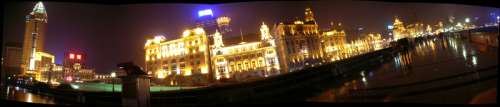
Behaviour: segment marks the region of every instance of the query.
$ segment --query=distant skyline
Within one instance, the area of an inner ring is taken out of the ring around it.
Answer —
[[[230,27],[234,30],[223,38],[239,37],[239,29],[242,29],[243,34],[252,33],[257,33],[262,21],[272,28],[273,24],[295,17],[303,17],[305,7],[311,7],[321,30],[328,28],[331,21],[335,23],[341,22],[346,30],[354,29],[358,26],[363,26],[366,32],[381,32],[385,30],[387,25],[391,24],[395,16],[401,17],[405,24],[411,23],[418,20],[426,24],[436,24],[439,20],[447,21],[448,16],[455,16],[457,21],[463,21],[466,16],[472,18],[477,17],[480,23],[491,21],[490,13],[500,14],[498,8],[450,4],[404,3],[395,3],[360,1],[272,1],[266,2],[260,1],[258,2],[249,2],[218,4],[214,5],[177,3],[173,4],[160,3],[117,5],[106,5],[82,3],[44,2],[48,18],[45,50],[56,55],[56,63],[61,64],[64,57],[64,52],[70,49],[76,49],[84,51],[88,55],[87,65],[96,69],[96,73],[107,73],[116,68],[116,64],[125,61],[133,61],[140,66],[144,66],[144,44],[146,40],[154,35],[161,34],[166,36],[168,40],[180,38],[181,33],[195,22],[198,10],[211,8],[216,16],[228,16],[232,19]],[[22,42],[25,24],[25,17],[33,8],[36,2],[8,2],[4,8],[3,42]],[[352,32],[347,32],[347,36],[352,36]]]

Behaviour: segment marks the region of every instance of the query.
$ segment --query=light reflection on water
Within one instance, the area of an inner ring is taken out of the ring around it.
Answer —
[[[477,66],[477,56],[473,56],[472,59],[472,63],[474,67]]]
[[[398,81],[423,81],[422,77],[429,79],[436,78],[461,72],[473,72],[473,69],[481,68],[492,64],[488,64],[496,60],[496,55],[480,54],[483,53],[497,53],[497,50],[491,50],[483,45],[478,46],[474,43],[472,43],[467,39],[460,37],[446,37],[444,38],[434,39],[415,44],[415,48],[408,52],[402,52],[395,55],[393,59],[392,63],[382,65],[387,67],[380,70],[376,70],[374,77],[370,76],[366,77],[362,73],[361,78],[354,79],[353,81],[347,82],[342,85],[328,89],[317,96],[312,97],[306,100],[308,101],[331,102],[344,102],[348,101],[361,102],[366,102],[365,98],[351,99],[350,96],[359,96],[365,94],[373,94],[371,93],[366,93],[362,91],[356,92],[356,90],[361,87],[369,87],[384,86],[388,84],[398,83],[406,83]],[[478,84],[469,85],[477,90],[488,86]],[[472,78],[462,78],[465,79],[469,79],[476,80],[480,78],[479,73],[471,74]],[[463,94],[468,93],[473,94],[472,88],[466,88]],[[383,73],[388,76],[380,76],[381,73],[376,72],[384,72],[386,71],[393,71],[395,72]],[[406,77],[413,69],[415,73],[410,77]],[[453,99],[461,99],[459,98],[450,98],[449,101],[456,101]],[[402,77],[398,76],[398,74],[403,74]],[[356,80],[361,81],[356,83]],[[430,73],[426,71],[431,70]],[[368,85],[370,81],[371,86]],[[413,65],[416,68],[412,68]],[[404,79],[396,79],[398,78],[402,78]]]
[[[4,99],[16,101],[33,103],[50,104],[56,104],[54,98],[49,97],[36,94],[33,93],[28,91],[28,90],[23,88],[10,86],[7,86],[5,90],[7,90],[1,94],[5,94],[4,97],[5,95]]]

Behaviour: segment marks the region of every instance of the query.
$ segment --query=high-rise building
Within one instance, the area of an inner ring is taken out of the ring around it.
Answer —
[[[319,31],[318,25],[315,20],[311,8],[306,8],[305,16],[305,20],[297,18],[292,21],[281,22],[277,25],[275,29],[275,33],[277,41],[279,54],[280,57],[281,67],[284,72],[292,71],[300,69],[306,66],[310,66],[322,62],[323,50],[321,49],[320,38],[321,35]]]
[[[36,72],[36,67],[35,60],[37,52],[43,52],[44,50],[44,42],[46,29],[47,19],[47,14],[45,10],[45,8],[42,2],[38,2],[35,6],[30,14],[26,16],[26,25],[24,38],[23,47],[23,56],[22,58],[23,62],[22,66],[23,70],[23,74],[25,74],[33,76]]]

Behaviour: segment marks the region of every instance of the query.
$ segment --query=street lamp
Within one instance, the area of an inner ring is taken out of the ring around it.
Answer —
[[[497,16],[496,19],[497,19],[497,23],[499,23],[500,21],[500,16]]]
[[[114,72],[111,73],[112,81],[112,92],[114,93],[115,92],[114,85],[114,80],[116,76],[116,73]]]
[[[466,23],[469,23],[470,21],[469,17],[468,19],[467,17],[465,20]]]

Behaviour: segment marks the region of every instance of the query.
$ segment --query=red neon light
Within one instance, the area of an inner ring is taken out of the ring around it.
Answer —
[[[75,56],[72,52],[69,56],[70,59],[74,59]]]

